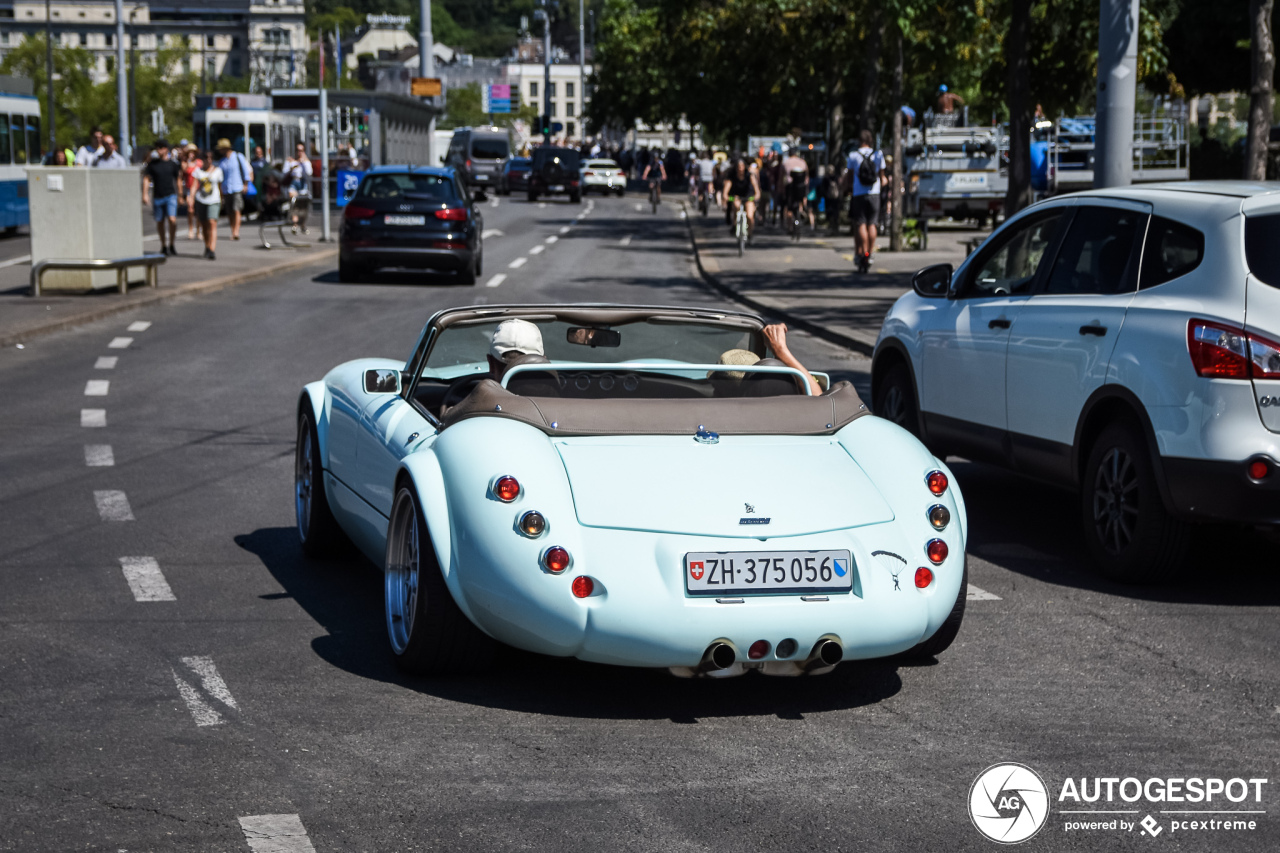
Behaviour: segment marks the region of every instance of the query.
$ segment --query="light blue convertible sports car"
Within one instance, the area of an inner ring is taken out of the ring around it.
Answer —
[[[851,385],[814,374],[824,392],[815,396],[805,374],[769,357],[759,316],[703,309],[597,305],[485,306],[443,310],[429,320],[407,362],[379,359],[351,360],[305,388],[298,405],[295,508],[302,547],[310,555],[329,555],[346,538],[385,569],[385,620],[392,651],[402,668],[415,673],[466,672],[486,665],[503,643],[535,652],[619,665],[669,668],[675,675],[821,674],[845,659],[937,654],[952,644],[963,616],[966,584],[964,501],[947,468],[907,431],[870,414]]]

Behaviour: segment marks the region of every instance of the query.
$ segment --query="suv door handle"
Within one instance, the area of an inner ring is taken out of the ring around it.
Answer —
[[[989,329],[1001,328],[1002,329],[1009,329],[1011,326],[1011,321],[1005,318],[998,318],[990,321],[988,325]]]
[[[1084,325],[1079,328],[1079,334],[1084,335],[1092,335],[1102,337],[1106,335],[1107,331],[1107,327],[1099,325]]]

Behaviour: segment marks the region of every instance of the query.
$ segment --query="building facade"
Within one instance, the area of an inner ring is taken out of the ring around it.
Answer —
[[[563,137],[570,139],[578,139],[585,136],[583,114],[590,100],[589,91],[584,93],[582,82],[591,76],[592,65],[582,66],[576,63],[552,64],[550,68],[550,89],[545,93],[544,65],[540,63],[511,63],[506,66],[507,78],[504,82],[518,88],[521,104],[536,106],[540,115],[544,108],[544,96],[550,94],[552,121],[563,124]]]
[[[123,5],[126,30],[125,48],[137,50],[143,62],[152,60],[158,48],[185,40],[192,52],[182,71],[201,73],[211,84],[220,77],[249,77],[252,90],[306,85],[305,60],[311,44],[305,26],[304,0],[208,0],[184,3],[161,0],[128,0]],[[52,0],[49,21],[56,44],[88,50],[93,57],[89,70],[94,82],[103,82],[114,75],[117,24],[114,0]],[[0,0],[0,56],[15,48],[29,35],[44,33],[46,26],[45,0]]]

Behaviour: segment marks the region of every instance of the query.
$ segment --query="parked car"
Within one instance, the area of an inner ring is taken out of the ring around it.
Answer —
[[[512,192],[522,192],[527,191],[531,160],[524,157],[513,157],[505,161],[498,179],[498,190],[500,194],[509,196]]]
[[[990,236],[953,274],[948,266],[929,267],[915,275],[914,290],[899,299],[886,317],[874,353],[872,384],[876,411],[920,436],[941,458],[950,453],[993,463],[1078,490],[1085,543],[1101,571],[1120,581],[1151,581],[1166,577],[1184,557],[1189,522],[1214,521],[1273,526],[1280,523],[1280,193],[1274,183],[1192,182],[1109,189],[1051,199],[1022,211]]]
[[[619,196],[625,195],[627,180],[626,174],[615,161],[607,159],[593,159],[585,162],[581,168],[581,186],[584,194],[594,189],[606,194],[615,193]]]
[[[295,489],[296,528],[305,553],[328,556],[346,538],[384,568],[385,622],[391,654],[402,669],[419,674],[470,671],[492,660],[499,643],[539,653],[625,666],[668,667],[675,675],[822,674],[844,659],[936,655],[950,646],[961,624],[966,599],[965,504],[947,468],[908,432],[869,413],[850,384],[816,374],[826,393],[814,396],[806,374],[775,361],[726,370],[716,362],[723,351],[744,349],[768,356],[761,318],[732,311],[612,305],[533,305],[448,308],[429,319],[408,359],[363,359],[344,363],[304,389],[298,402]]]
[[[474,284],[482,269],[482,215],[474,202],[485,200],[482,190],[473,196],[454,169],[448,168],[400,165],[377,167],[366,173],[344,211],[339,233],[339,276],[342,281],[356,281],[381,266],[456,271],[459,283]]]
[[[576,149],[546,146],[534,149],[531,160],[531,167],[527,188],[528,201],[536,201],[539,196],[550,195],[567,195],[572,204],[581,202],[580,167],[581,157]]]
[[[461,175],[469,186],[496,186],[503,162],[509,157],[511,148],[509,135],[506,129],[495,127],[468,127],[455,130],[446,155],[445,165],[453,168]]]

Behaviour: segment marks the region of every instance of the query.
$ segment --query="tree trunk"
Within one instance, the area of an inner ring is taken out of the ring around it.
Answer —
[[[903,125],[902,98],[904,67],[903,35],[900,29],[896,32],[895,45],[895,59],[893,76],[891,106],[894,111],[892,119],[892,146],[893,158],[891,175],[890,251],[902,251],[902,231],[904,215],[903,207],[906,196],[902,190],[904,175],[903,150]]]
[[[1273,0],[1251,0],[1250,6],[1252,79],[1244,178],[1265,181],[1269,140],[1273,111],[1273,79],[1275,71],[1275,56],[1271,25]]]
[[[1005,218],[1012,216],[1031,202],[1031,181],[1030,134],[1032,118],[1030,103],[1029,81],[1030,77],[1028,48],[1031,0],[1013,0],[1009,30],[1005,43],[1007,70],[1007,101],[1009,112],[1009,153],[1008,186],[1004,207]]]
[[[880,4],[875,4],[870,29],[866,38],[863,83],[858,116],[858,130],[865,129],[875,132],[875,114],[879,91],[880,56],[885,28],[883,8]]]
[[[838,73],[831,87],[830,131],[829,148],[828,154],[830,165],[834,166],[840,162],[840,156],[844,141],[844,119],[843,102],[844,92],[843,77]]]

